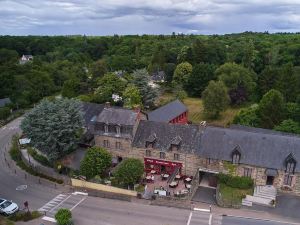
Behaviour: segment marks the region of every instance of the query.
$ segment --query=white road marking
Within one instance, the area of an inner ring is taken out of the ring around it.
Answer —
[[[70,194],[68,197],[63,200],[49,211],[50,212],[51,212],[55,209],[57,208],[62,204],[68,199],[72,196]]]
[[[40,211],[47,211],[54,206],[58,204],[65,198],[68,196],[66,195],[60,194],[53,199],[48,202],[43,206],[38,210]]]
[[[206,212],[210,212],[210,210],[209,209],[195,208],[192,210],[197,211]]]
[[[50,217],[45,216],[43,217],[42,218],[42,219],[47,221],[56,223],[56,220],[55,219]]]
[[[191,220],[192,216],[192,210],[189,215],[188,222],[187,220],[187,225],[190,225]]]
[[[70,210],[71,211],[75,208],[82,202],[86,199],[86,197],[82,199],[78,202],[78,203],[73,206]]]
[[[210,214],[209,221],[209,225],[213,224],[212,223],[212,214]]]

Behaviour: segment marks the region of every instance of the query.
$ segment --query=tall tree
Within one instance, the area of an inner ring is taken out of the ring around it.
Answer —
[[[210,81],[209,84],[203,92],[202,95],[204,110],[207,115],[212,118],[216,118],[219,116],[220,112],[224,111],[228,105],[229,101],[229,98],[227,93],[227,89],[223,82],[219,81],[215,82],[216,81]]]
[[[174,72],[173,81],[173,83],[184,86],[186,86],[190,75],[191,75],[193,68],[191,64],[187,62],[183,62],[183,63],[178,64]]]
[[[244,102],[249,99],[250,96],[254,93],[256,84],[255,82],[256,78],[256,74],[240,65],[233,63],[225,63],[225,64],[219,67],[216,71],[216,75],[220,81],[224,82],[224,83],[228,89],[228,93],[230,97],[232,105],[233,104],[240,104]]]
[[[118,77],[116,74],[112,73],[108,73],[98,80],[98,86],[94,93],[95,99],[93,100],[99,103],[110,102],[112,101],[112,94],[114,94],[121,95],[125,89],[126,85],[126,81],[123,79]]]
[[[107,169],[111,166],[112,161],[112,157],[110,153],[106,150],[100,147],[95,146],[88,149],[83,159],[80,164],[80,173],[85,176],[88,179],[94,178],[97,175],[102,176]]]
[[[73,79],[65,81],[62,89],[62,96],[65,97],[72,98],[78,96],[80,89],[80,81],[77,79]]]
[[[196,65],[193,68],[192,74],[189,76],[187,84],[185,88],[191,96],[196,96],[200,97],[202,93],[210,81],[215,79],[215,69],[216,69],[214,65],[201,63]]]
[[[31,141],[34,147],[35,147],[48,156],[50,160],[55,160],[60,158],[75,147],[79,138],[81,136],[83,124],[83,114],[81,110],[81,103],[75,100],[62,98],[52,101],[44,100],[29,112],[22,121],[21,126],[23,131]]]
[[[133,85],[131,84],[129,84],[123,93],[124,106],[127,108],[142,107],[142,101],[139,89]]]
[[[262,127],[270,129],[277,125],[284,119],[285,111],[285,104],[284,99],[282,95],[279,91],[272,89],[264,95],[259,104],[259,106],[258,113],[261,120],[262,126]]]
[[[92,75],[93,79],[96,79],[103,76],[108,72],[107,64],[105,60],[104,59],[100,59],[93,63],[91,70]]]
[[[138,69],[140,70],[135,70],[132,75],[133,77],[133,83],[138,89],[140,93],[142,98],[142,102],[145,107],[150,108],[154,106],[154,103],[158,95],[156,88],[150,86],[150,77],[146,69]]]

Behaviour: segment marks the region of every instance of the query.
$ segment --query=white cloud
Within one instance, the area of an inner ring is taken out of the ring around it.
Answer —
[[[300,0],[270,0],[266,1],[256,0],[142,0],[29,0],[5,0],[0,2],[0,34],[74,34],[108,35],[117,33],[120,34],[140,34],[147,33],[156,34],[176,32],[193,33],[227,33],[249,31],[268,31],[272,32],[285,31],[297,31],[300,27],[300,17],[297,12],[300,12]]]

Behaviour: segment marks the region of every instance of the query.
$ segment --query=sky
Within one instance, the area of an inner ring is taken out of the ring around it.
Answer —
[[[271,33],[276,32],[300,32],[300,0],[0,0],[0,35],[71,35],[82,34],[89,35],[110,35],[117,34],[121,35],[130,34],[171,34],[172,32],[190,34],[214,34],[237,33],[247,31],[262,32],[267,31]]]

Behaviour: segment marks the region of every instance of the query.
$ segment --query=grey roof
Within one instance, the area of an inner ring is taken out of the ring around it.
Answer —
[[[82,102],[83,107],[82,108],[82,109],[84,113],[84,119],[86,124],[88,124],[94,116],[98,116],[102,111],[104,108],[104,104],[99,104],[86,102]]]
[[[297,162],[296,167],[296,171],[300,171],[300,136],[285,134],[278,132],[261,129],[240,126],[238,127],[225,128],[213,127],[206,127],[201,137],[197,154],[203,157],[231,161],[231,153],[237,146],[241,154],[240,163],[244,164],[253,165],[266,168],[285,170],[285,162],[288,156],[292,154]]]
[[[163,122],[169,122],[181,114],[187,111],[187,107],[180,101],[177,99],[153,111],[148,113],[148,120],[152,121]]]
[[[132,142],[133,147],[141,148],[145,148],[146,141],[148,141],[153,138],[154,134],[156,137],[154,144],[154,148],[158,149],[162,151],[168,151],[171,145],[175,141],[177,144],[180,139],[180,147],[179,151],[194,152],[197,146],[198,138],[197,134],[198,132],[198,125],[187,125],[175,124],[163,123],[152,121],[140,121],[139,125],[136,132],[133,143]]]
[[[132,126],[135,124],[138,114],[138,112],[131,110],[120,108],[114,108],[110,107],[108,108],[104,108],[102,112],[98,115],[97,119],[97,123],[98,122],[109,124],[113,124],[126,125]]]
[[[4,107],[6,105],[11,103],[11,102],[10,98],[2,98],[4,99],[0,99],[0,107]]]

